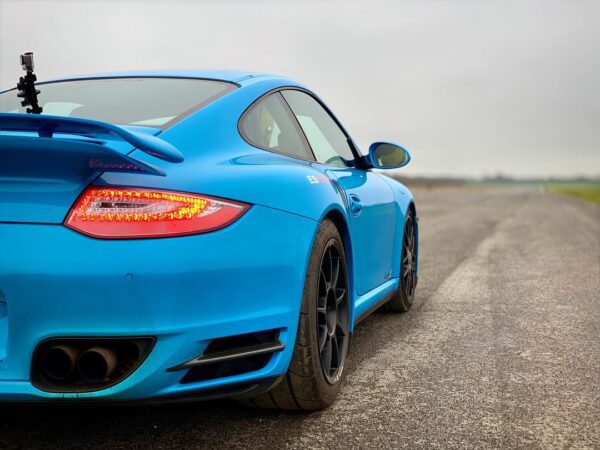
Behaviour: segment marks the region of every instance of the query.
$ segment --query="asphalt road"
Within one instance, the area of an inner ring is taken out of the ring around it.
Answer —
[[[360,325],[355,334],[345,382],[338,403],[323,413],[289,414],[245,408],[229,401],[155,407],[66,407],[33,405],[0,407],[0,447],[165,447],[256,448],[509,447],[600,448],[600,208],[575,200],[547,195],[531,189],[485,190],[454,189],[416,192],[421,226],[421,268],[415,308],[404,315],[377,313]]]

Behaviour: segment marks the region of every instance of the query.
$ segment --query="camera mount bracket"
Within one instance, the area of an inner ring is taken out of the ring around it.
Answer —
[[[41,91],[36,89],[35,84],[37,77],[33,72],[34,68],[33,56],[33,52],[28,52],[21,55],[20,58],[22,69],[26,71],[26,75],[24,77],[20,77],[19,81],[17,85],[18,92],[17,96],[23,99],[21,102],[21,106],[31,106],[25,110],[29,114],[42,114],[43,108],[39,106],[37,97],[40,92]]]

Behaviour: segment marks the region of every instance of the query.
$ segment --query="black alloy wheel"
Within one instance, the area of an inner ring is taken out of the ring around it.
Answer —
[[[345,369],[346,356],[349,350],[351,337],[350,324],[350,293],[345,250],[339,230],[331,220],[325,219],[320,225],[311,252],[304,285],[297,332],[291,361],[286,374],[270,391],[241,401],[254,406],[287,410],[303,410],[307,411],[324,409],[334,402],[340,390]]]
[[[403,312],[408,311],[412,306],[418,279],[417,274],[417,254],[418,250],[417,243],[418,236],[417,229],[417,224],[413,210],[409,209],[406,216],[402,245],[402,250],[400,260],[400,281],[399,286],[394,296],[382,307],[384,311]]]
[[[327,244],[322,257],[318,285],[317,308],[317,327],[318,345],[323,372],[328,382],[332,384],[337,382],[343,370],[347,352],[349,330],[348,311],[349,306],[346,268],[335,245],[335,240],[331,240]]]
[[[416,235],[412,211],[408,212],[403,240],[401,272],[402,281],[401,286],[404,292],[405,297],[410,300],[411,304],[414,297],[417,280],[416,265]]]

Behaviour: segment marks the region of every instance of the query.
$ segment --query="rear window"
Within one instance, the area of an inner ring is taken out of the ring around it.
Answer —
[[[201,108],[236,88],[234,84],[222,81],[198,79],[138,77],[140,78],[118,78],[92,79],[42,83],[36,85],[41,92],[38,96],[39,103],[43,108],[43,114],[90,119],[124,125],[136,125],[162,128],[166,128],[183,116]],[[21,107],[16,89],[0,94],[0,112],[25,113],[26,108]]]

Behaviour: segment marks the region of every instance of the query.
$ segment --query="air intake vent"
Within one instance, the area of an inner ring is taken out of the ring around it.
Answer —
[[[168,371],[188,370],[180,383],[189,383],[236,375],[261,369],[266,366],[274,353],[284,350],[284,345],[279,339],[279,329],[233,336],[215,339],[208,346],[202,355],[170,369]]]

